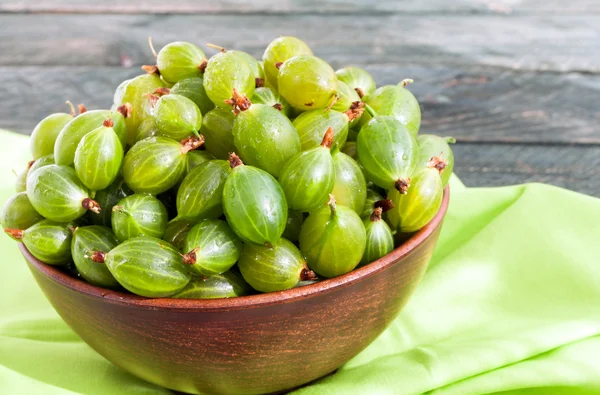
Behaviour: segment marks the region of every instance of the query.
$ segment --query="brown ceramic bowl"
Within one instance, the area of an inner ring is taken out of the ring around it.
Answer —
[[[97,352],[116,365],[147,381],[172,389],[188,393],[255,394],[276,392],[294,388],[331,373],[365,348],[391,323],[406,303],[423,276],[436,244],[449,199],[449,192],[446,188],[442,205],[435,219],[397,249],[377,261],[339,277],[286,291],[228,299],[201,300],[165,299],[148,299],[130,294],[111,291],[88,284],[36,259],[21,245],[21,249],[37,282],[55,309],[71,328]]]

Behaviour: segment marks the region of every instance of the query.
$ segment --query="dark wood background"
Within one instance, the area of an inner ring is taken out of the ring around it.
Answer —
[[[394,83],[410,76],[416,82],[409,88],[417,95],[423,110],[422,132],[456,136],[457,173],[468,186],[495,186],[527,182],[545,182],[600,197],[600,2],[595,0],[460,0],[402,1],[282,0],[170,1],[160,0],[128,1],[40,0],[0,1],[0,127],[27,134],[45,114],[66,109],[63,101],[84,102],[90,109],[110,106],[113,92],[120,81],[140,73],[139,66],[153,61],[146,39],[151,35],[157,48],[173,40],[187,40],[200,44],[208,42],[249,52],[260,58],[266,45],[277,35],[295,35],[307,41],[316,54],[338,68],[352,63],[370,70],[379,85]]]

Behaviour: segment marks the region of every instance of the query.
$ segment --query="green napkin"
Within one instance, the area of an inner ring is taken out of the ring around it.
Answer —
[[[392,394],[554,394],[600,394],[600,200],[557,188],[536,184],[499,188],[464,188],[457,179],[453,179],[451,204],[436,251],[426,276],[405,309],[388,330],[363,352],[348,363],[335,374],[297,392],[302,395],[331,393]],[[106,361],[87,346],[62,322],[37,287],[13,241],[3,235],[0,241],[5,256],[0,280],[0,394],[168,394],[172,392],[141,381]],[[0,203],[14,193],[12,167],[22,168],[29,158],[27,138],[0,131]]]

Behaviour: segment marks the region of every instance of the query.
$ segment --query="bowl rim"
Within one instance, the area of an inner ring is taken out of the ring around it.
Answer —
[[[148,298],[120,291],[111,290],[90,284],[80,279],[73,277],[54,266],[46,264],[33,256],[22,243],[18,243],[21,252],[32,268],[51,280],[73,292],[92,298],[101,299],[107,303],[127,306],[150,310],[210,312],[234,310],[263,307],[278,304],[284,304],[325,294],[340,288],[350,286],[371,276],[398,262],[426,241],[441,224],[448,209],[450,193],[449,186],[446,186],[440,208],[432,220],[401,245],[385,256],[369,264],[345,274],[334,278],[324,280],[317,283],[282,291],[244,296],[233,298],[209,299],[183,299],[161,298]]]

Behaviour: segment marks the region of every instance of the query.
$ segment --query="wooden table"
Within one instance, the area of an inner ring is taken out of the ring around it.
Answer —
[[[468,186],[491,186],[542,181],[600,197],[600,2],[593,0],[513,0],[349,1],[285,0],[168,1],[162,0],[92,2],[88,0],[1,0],[0,11],[0,127],[28,134],[43,116],[66,108],[63,101],[83,102],[90,108],[109,107],[113,92],[120,81],[141,73],[139,66],[153,61],[146,39],[151,35],[157,48],[173,40],[186,40],[201,44],[209,42],[229,48],[247,51],[260,58],[266,45],[277,35],[295,35],[309,42],[315,53],[338,68],[352,63],[370,70],[379,85],[392,84],[410,76],[416,82],[410,86],[422,105],[423,119],[421,133],[452,135],[458,138],[456,172]]]

